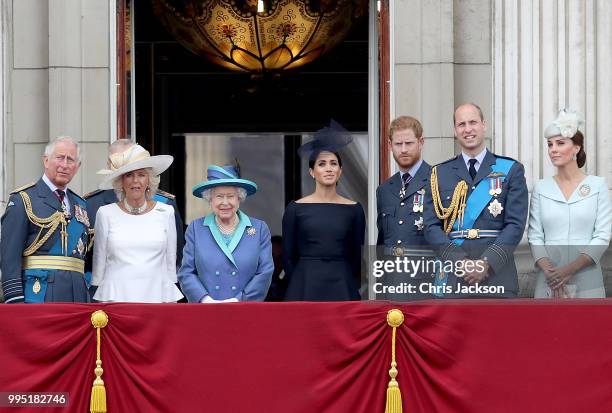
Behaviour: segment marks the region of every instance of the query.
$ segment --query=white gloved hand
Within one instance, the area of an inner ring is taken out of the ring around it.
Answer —
[[[224,300],[219,301],[221,302],[239,302],[239,300],[238,299],[234,297],[235,298],[231,298]]]
[[[213,299],[208,295],[207,295],[202,298],[201,303],[216,303],[220,301],[218,301]]]

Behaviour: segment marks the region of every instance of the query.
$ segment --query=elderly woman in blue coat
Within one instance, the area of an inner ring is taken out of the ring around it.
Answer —
[[[212,211],[209,215],[195,220],[189,225],[185,235],[186,239],[181,267],[178,276],[182,289],[189,302],[204,303],[250,301],[263,301],[269,288],[274,267],[272,253],[270,232],[265,222],[248,216],[239,209],[241,202],[256,192],[257,186],[254,182],[240,178],[236,168],[229,166],[223,167],[212,165],[207,169],[207,180],[193,187],[192,191],[194,196],[201,197],[210,203]]]

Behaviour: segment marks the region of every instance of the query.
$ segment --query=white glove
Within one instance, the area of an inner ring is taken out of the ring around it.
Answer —
[[[220,301],[218,301],[213,299],[208,295],[207,295],[202,298],[201,303],[215,303]]]
[[[239,302],[239,300],[238,299],[234,297],[235,298],[231,298],[224,300],[220,300],[220,302],[227,302],[225,303],[234,302]]]

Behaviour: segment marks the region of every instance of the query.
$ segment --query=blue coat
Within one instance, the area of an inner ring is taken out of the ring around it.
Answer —
[[[584,178],[567,201],[555,180],[551,177],[537,182],[532,192],[528,236],[535,262],[546,257],[556,266],[563,266],[575,260],[579,254],[587,254],[595,264],[581,269],[566,284],[576,286],[576,298],[606,298],[600,259],[610,244],[612,217],[612,205],[610,201],[607,184],[604,178],[590,175]],[[535,298],[547,297],[548,290],[544,275],[540,269],[536,281]]]
[[[424,213],[420,211],[414,211],[415,197],[419,195],[417,191],[425,192],[422,200],[430,196],[429,177],[431,170],[431,166],[423,161],[416,174],[409,184],[403,197],[399,197],[402,186],[401,178],[399,172],[394,175],[378,187],[376,192],[377,208],[377,224],[378,232],[377,245],[391,248],[398,245],[412,248],[427,245],[424,235],[423,226],[418,224]]]
[[[32,211],[38,218],[46,218],[61,210],[60,201],[41,178],[34,184],[20,188],[11,193],[2,221],[0,249],[0,262],[2,273],[2,283],[6,302],[23,302],[25,297],[26,302],[89,302],[89,297],[86,281],[82,273],[71,271],[50,269],[28,270],[23,270],[23,251],[33,243],[40,231],[40,227],[33,224],[28,218],[20,192],[25,192],[31,201]],[[69,189],[65,192],[71,205],[70,219],[76,222],[67,228],[73,228],[69,250],[63,254],[54,250],[60,239],[60,226],[50,236],[31,256],[65,255],[76,259],[83,260],[87,251],[89,222],[87,217],[85,201]],[[37,279],[41,287],[39,293],[33,293],[33,287]],[[46,235],[46,229],[41,233]]]
[[[489,275],[482,284],[486,286],[502,286],[504,293],[495,296],[512,297],[518,294],[518,278],[513,253],[521,239],[525,228],[528,211],[528,194],[523,165],[515,161],[506,175],[501,188],[501,192],[496,198],[504,209],[494,217],[486,206],[478,216],[472,228],[483,230],[497,230],[501,232],[494,238],[465,239],[462,245],[455,244],[444,231],[443,222],[436,216],[431,196],[425,199],[425,238],[437,251],[442,260],[456,262],[465,258],[486,260],[490,266]],[[462,156],[459,155],[437,166],[439,192],[444,207],[449,207],[456,185],[463,179],[468,185],[468,199],[479,182],[489,178],[497,158],[509,159],[487,152],[474,180],[470,176]],[[449,285],[454,286],[458,280],[452,273],[449,277]]]
[[[214,223],[214,215],[210,214],[205,217],[194,220],[188,227],[186,233],[186,243],[183,253],[182,265],[177,274],[182,290],[189,302],[199,302],[207,295],[216,300],[236,298],[240,301],[263,301],[269,288],[274,267],[272,256],[271,237],[267,224],[259,219],[250,218],[239,210],[240,221],[236,230],[236,235],[228,247]]]
[[[377,255],[389,259],[394,247],[400,247],[405,251],[411,251],[410,256],[419,258],[424,255],[426,250],[430,250],[424,236],[423,209],[415,211],[415,207],[424,206],[424,199],[431,196],[429,180],[431,167],[424,160],[407,187],[405,193],[400,196],[400,191],[403,185],[399,171],[380,185],[376,192],[377,208],[378,248]],[[376,299],[383,299],[401,301],[431,298],[430,294],[422,294],[420,285],[429,283],[433,280],[429,273],[423,272],[408,275],[403,273],[387,272],[377,281],[386,286],[398,286],[402,283],[407,283],[415,286],[414,292],[408,293],[383,293],[377,292],[378,288],[374,287],[376,293]]]

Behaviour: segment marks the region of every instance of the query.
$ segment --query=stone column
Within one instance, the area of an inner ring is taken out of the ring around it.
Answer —
[[[525,165],[527,181],[530,191],[536,181],[554,174],[554,169],[548,157],[542,130],[555,118],[559,108],[570,107],[580,112],[585,118],[585,129],[587,161],[585,172],[605,177],[610,185],[612,181],[612,143],[609,137],[612,130],[612,83],[607,79],[612,70],[612,50],[609,43],[612,38],[612,4],[605,0],[496,0],[494,6],[493,42],[494,54],[494,82],[495,150],[499,153],[517,158]],[[530,294],[534,281],[528,276],[534,272],[528,246],[525,240],[517,252],[517,263],[522,274],[523,293]],[[603,261],[605,273],[610,273],[612,257],[609,252]]]
[[[4,43],[7,49],[7,60],[4,66],[8,83],[4,93],[6,105],[5,148],[6,164],[4,174],[7,184],[2,193],[5,198],[6,192],[17,186],[39,178],[42,173],[41,155],[50,138],[60,135],[70,135],[81,141],[84,160],[81,169],[70,186],[79,193],[93,189],[97,186],[96,171],[104,166],[106,148],[110,139],[110,81],[109,2],[93,0],[4,0],[2,4],[10,25],[3,32],[8,38]]]
[[[491,22],[491,3],[487,0],[398,0],[391,2],[392,74],[391,117],[410,115],[417,117],[423,124],[426,141],[423,157],[430,163],[438,163],[455,155],[458,151],[454,143],[452,115],[455,106],[466,101],[473,101],[481,106],[490,124],[492,115],[491,48],[490,26]],[[392,172],[396,171],[394,162],[391,158]],[[488,135],[493,132],[489,128]]]

